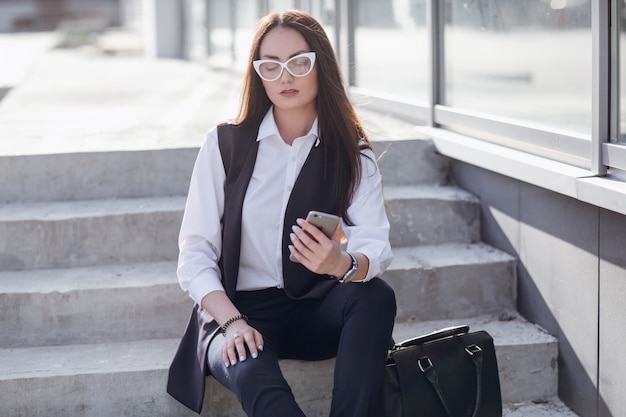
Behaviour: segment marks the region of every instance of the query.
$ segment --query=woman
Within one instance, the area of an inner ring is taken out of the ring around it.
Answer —
[[[389,226],[382,197],[381,180],[370,145],[345,92],[337,61],[330,43],[319,23],[301,11],[286,11],[261,18],[252,45],[239,116],[234,123],[221,125],[209,132],[195,164],[179,240],[180,251],[178,272],[179,282],[197,304],[169,373],[168,392],[197,413],[202,409],[205,375],[212,375],[236,395],[248,416],[284,417],[303,416],[277,364],[280,358],[315,360],[336,357],[331,416],[377,416],[383,371],[396,310],[394,292],[378,277],[393,259],[388,238]],[[310,209],[335,214],[344,220],[330,239],[304,219]],[[346,251],[339,242],[344,234],[347,239]]]

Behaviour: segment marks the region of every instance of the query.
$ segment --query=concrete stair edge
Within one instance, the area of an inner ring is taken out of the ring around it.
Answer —
[[[36,202],[90,200],[96,199],[186,195],[194,162],[198,152],[198,147],[193,148],[151,149],[136,151],[79,152],[57,154],[35,155],[0,156],[0,177],[6,178],[0,196],[0,204]],[[28,178],[27,184],[23,178]],[[76,176],[77,171],[82,173]]]
[[[13,236],[11,240],[0,241],[0,270],[12,270],[58,268],[108,264],[172,260],[177,258],[177,239],[185,203],[185,196],[126,199],[86,200],[69,202],[39,203],[0,206],[0,236]]]
[[[394,260],[383,276],[395,291],[398,308],[397,317],[398,321],[413,320],[423,321],[441,318],[464,318],[482,314],[498,314],[515,309],[516,293],[515,259],[509,255],[482,243],[453,243],[449,244],[394,248]]]
[[[5,178],[0,195],[0,204],[23,202],[71,201],[116,198],[186,195],[192,170],[202,139],[198,138],[199,146],[132,150],[88,151],[27,155],[0,155],[0,177]],[[386,185],[429,184],[443,184],[447,182],[447,160],[437,153],[431,139],[414,139],[405,140],[373,140],[372,145]],[[400,171],[394,168],[401,165],[406,168]],[[81,171],[80,177],[74,174]],[[28,178],[27,185],[23,178]]]
[[[61,269],[11,271],[0,272],[0,322],[4,335],[0,343],[0,347],[34,346],[101,341],[135,340],[145,338],[174,336],[184,326],[193,303],[177,284],[175,260],[160,262],[80,267]],[[396,248],[394,261],[383,277],[394,288],[398,302],[397,320],[469,317],[482,314],[496,314],[514,309],[514,291],[515,281],[511,278],[512,258],[483,244],[448,244],[428,247]],[[461,297],[450,291],[442,291],[447,287],[463,289]],[[94,326],[94,317],[98,317],[99,325]]]
[[[412,186],[394,186],[384,187],[384,193],[387,204],[387,209],[390,226],[390,240],[393,247],[442,243],[449,242],[476,242],[480,240],[480,203],[472,194],[458,187],[449,185],[414,185]]]
[[[130,406],[134,407],[130,415],[188,415],[164,393],[167,369],[177,347],[178,339],[157,339],[132,342],[7,349],[0,349],[0,391],[7,394],[4,405],[7,417],[21,415],[62,415],[68,411],[68,404],[80,411],[71,415],[126,415]],[[489,315],[466,320],[438,321],[398,325],[393,335],[400,341],[405,334],[418,335],[455,324],[469,324],[471,331],[484,329],[494,336],[500,371],[503,403],[515,403],[556,397],[557,370],[549,364],[556,362],[557,350],[556,339],[544,331],[520,318],[502,322]],[[297,397],[312,417],[326,414],[331,394],[333,359],[319,362],[281,360],[281,366]],[[238,415],[239,407],[231,394],[212,379],[208,379],[205,410],[216,408],[230,416]],[[103,393],[100,389],[105,389],[104,397],[111,396],[118,399],[115,404],[102,400]],[[41,401],[33,402],[31,394],[34,389]],[[542,372],[535,372],[539,368],[544,368]]]
[[[0,270],[58,268],[89,265],[155,261],[173,259],[177,256],[176,241],[183,213],[186,197],[180,195],[165,197],[150,197],[9,204],[0,206],[0,235],[15,237],[0,243]],[[475,197],[457,187],[443,186],[401,186],[387,188],[390,216],[392,246],[441,243],[453,241],[472,242],[479,240],[479,205]]]

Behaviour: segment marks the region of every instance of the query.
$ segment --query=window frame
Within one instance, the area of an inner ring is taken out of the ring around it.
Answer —
[[[393,113],[424,128],[418,130],[432,139],[442,154],[479,166],[612,210],[626,214],[626,203],[622,203],[626,194],[626,184],[622,170],[626,170],[626,143],[613,141],[619,133],[619,73],[619,48],[621,20],[616,18],[621,7],[617,7],[620,0],[591,0],[592,59],[592,128],[591,135],[542,127],[528,123],[471,112],[458,108],[442,105],[442,90],[445,83],[442,58],[443,35],[442,6],[440,0],[426,0],[427,24],[429,35],[429,75],[431,86],[427,103],[421,104],[390,97],[382,93],[355,86],[354,72],[346,73],[350,91],[359,97],[365,96],[368,107]],[[343,4],[342,12],[353,14],[356,0],[335,0]],[[350,52],[348,56],[354,56],[354,42],[346,42],[345,37],[339,48]],[[508,164],[493,163],[493,156],[503,153]],[[350,21],[342,29],[354,34],[354,22]],[[507,170],[511,163],[516,165],[517,169]],[[621,175],[611,175],[617,169]],[[346,62],[343,68],[351,68]],[[454,146],[461,147],[459,152]]]
[[[437,0],[427,0],[427,25],[430,36],[429,62],[431,87],[429,102],[422,105],[387,96],[382,93],[354,86],[353,70],[347,77],[351,91],[360,96],[366,96],[372,100],[370,105],[374,110],[383,108],[417,124],[464,133],[471,137],[483,139],[501,145],[586,169],[590,175],[606,176],[609,168],[626,170],[626,143],[610,141],[617,137],[619,126],[619,93],[613,95],[610,88],[619,85],[619,48],[621,19],[617,19],[621,7],[620,0],[591,0],[592,61],[592,128],[591,135],[537,126],[529,123],[472,112],[459,108],[442,105],[442,90],[445,83],[442,58],[443,32],[441,2]],[[355,0],[337,0],[343,4],[343,12],[354,15]],[[354,42],[345,42],[341,48],[352,52],[348,56],[354,56]],[[354,33],[354,22],[350,21],[346,31]]]
[[[620,82],[620,69],[621,11],[626,9],[622,0],[591,0],[592,70],[592,125],[590,134],[553,129],[524,122],[470,111],[442,104],[445,75],[443,68],[444,26],[442,15],[445,6],[441,0],[426,0],[426,22],[429,39],[428,62],[430,87],[425,103],[355,86],[358,70],[355,66],[355,44],[357,0],[332,0],[334,4],[334,45],[349,90],[357,105],[391,114],[415,124],[417,132],[432,139],[441,154],[481,167],[609,209],[626,214],[626,142],[621,140],[620,123]],[[259,9],[267,8],[268,0],[257,0]],[[293,0],[294,7],[303,6],[305,1]]]

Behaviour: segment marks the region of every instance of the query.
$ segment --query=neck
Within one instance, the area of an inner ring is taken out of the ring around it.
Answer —
[[[294,110],[277,109],[275,106],[273,113],[275,121],[281,136],[285,143],[291,145],[296,138],[306,135],[311,128],[315,119],[316,115],[315,109],[308,109],[304,110],[300,109]]]

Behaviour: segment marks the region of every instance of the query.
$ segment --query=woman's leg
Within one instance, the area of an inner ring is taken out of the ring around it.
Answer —
[[[248,315],[250,325],[260,331],[264,338],[264,349],[254,360],[249,353],[245,362],[240,362],[233,366],[226,367],[222,358],[222,347],[224,343],[224,337],[218,333],[211,342],[207,353],[209,368],[212,376],[235,394],[249,417],[304,417],[303,413],[295,401],[292,391],[283,376],[278,363],[277,346],[275,341],[284,323],[285,314],[293,304],[281,291],[260,291],[255,293],[244,294],[236,299],[236,304],[242,313]]]
[[[299,306],[294,312],[288,328],[284,333],[285,337],[281,342],[280,357],[315,360],[336,356],[331,417],[380,417],[382,383],[386,358],[391,339],[396,310],[395,296],[392,289],[383,281],[378,278],[366,283],[348,283],[336,286],[321,300],[299,302]]]
[[[228,368],[224,365],[221,352],[224,338],[218,334],[210,344],[208,354],[211,373],[217,380],[233,392],[237,397],[248,417],[305,417],[296,403],[291,390],[282,374],[275,354],[268,345],[255,360],[249,356],[246,360]]]

